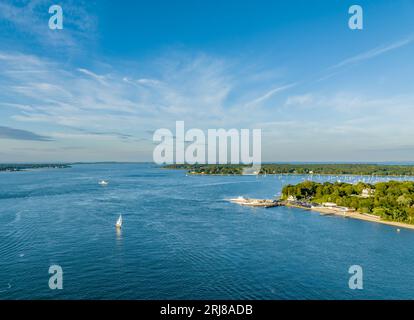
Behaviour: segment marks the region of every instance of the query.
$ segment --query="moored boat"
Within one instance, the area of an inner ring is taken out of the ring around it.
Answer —
[[[230,202],[245,206],[258,207],[265,207],[265,208],[277,206],[278,202],[276,200],[262,199],[255,199],[245,198],[241,196],[238,196],[240,197],[228,199]]]

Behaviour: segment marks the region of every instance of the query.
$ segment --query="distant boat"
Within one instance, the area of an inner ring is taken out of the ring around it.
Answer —
[[[108,185],[108,182],[104,180],[100,180],[102,181],[99,181],[99,185],[105,186]]]
[[[123,221],[122,220],[122,215],[120,215],[115,225],[117,229],[118,228],[121,228],[122,226]]]

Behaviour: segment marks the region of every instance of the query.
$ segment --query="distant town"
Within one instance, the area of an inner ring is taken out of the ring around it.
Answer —
[[[71,166],[68,164],[0,164],[0,171],[7,171],[9,172],[22,171],[34,169],[39,169],[52,168],[57,169],[68,168]]]

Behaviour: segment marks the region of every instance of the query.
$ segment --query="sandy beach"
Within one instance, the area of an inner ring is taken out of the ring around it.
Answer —
[[[384,224],[394,226],[399,228],[403,228],[410,229],[414,230],[414,225],[405,223],[391,221],[383,220],[379,217],[373,215],[365,214],[360,213],[356,211],[341,211],[337,209],[333,208],[315,207],[311,208],[303,207],[298,205],[290,204],[286,203],[285,205],[289,207],[293,207],[302,209],[306,210],[310,210],[318,212],[322,215],[334,215],[349,218],[362,220],[371,222]]]

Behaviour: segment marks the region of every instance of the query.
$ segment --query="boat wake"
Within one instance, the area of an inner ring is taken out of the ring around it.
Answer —
[[[6,292],[12,288],[11,284],[9,282],[7,285],[7,289],[0,290],[0,293],[2,293]]]

